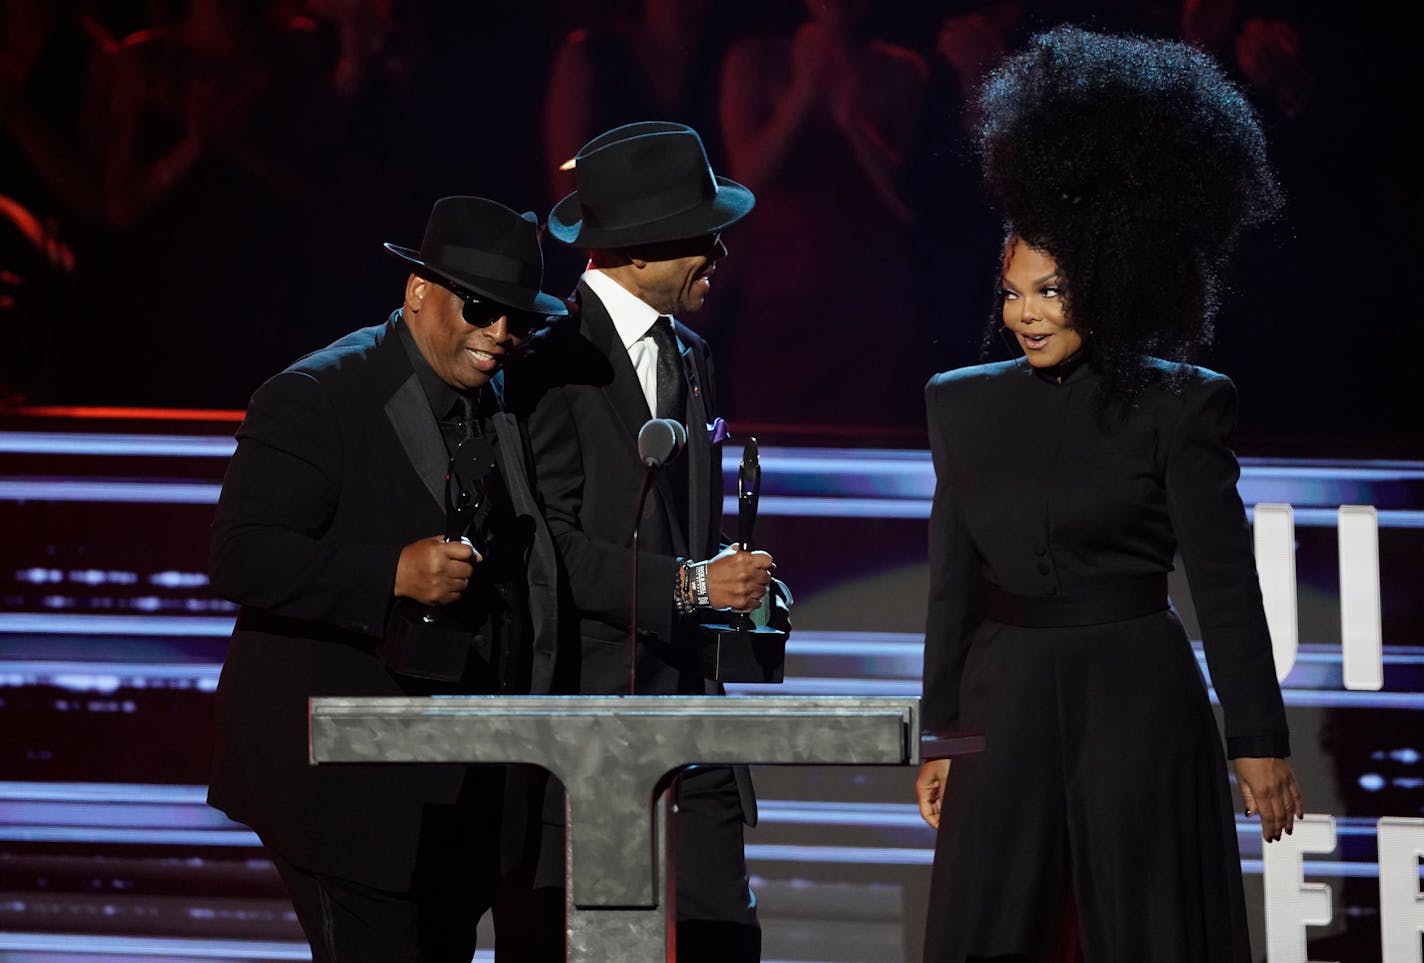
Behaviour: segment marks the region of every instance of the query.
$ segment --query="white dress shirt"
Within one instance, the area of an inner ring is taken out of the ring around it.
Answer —
[[[656,310],[599,269],[590,268],[582,274],[582,279],[600,300],[610,316],[637,376],[650,413],[655,415],[657,410],[657,372],[658,348],[651,334],[654,325],[661,316]]]

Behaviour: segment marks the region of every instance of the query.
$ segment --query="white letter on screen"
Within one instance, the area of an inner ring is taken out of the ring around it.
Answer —
[[[1421,936],[1424,932],[1424,896],[1420,893],[1419,874],[1420,861],[1424,854],[1424,818],[1385,817],[1380,819],[1377,826],[1382,963],[1422,963],[1424,954],[1421,950]]]
[[[1327,854],[1334,851],[1336,844],[1335,820],[1333,816],[1307,814],[1304,818],[1295,821],[1293,835],[1283,835],[1279,841],[1262,843],[1268,963],[1306,963],[1306,926],[1326,926],[1332,919],[1331,889],[1327,884],[1303,882],[1303,853]]]
[[[1256,561],[1278,681],[1284,680],[1294,665],[1298,644],[1297,592],[1295,555],[1295,538],[1293,510],[1289,504],[1256,504],[1254,511],[1254,541]]]
[[[1382,688],[1383,680],[1380,580],[1377,512],[1373,506],[1344,505],[1338,509],[1338,537],[1342,642],[1343,646],[1343,681],[1346,689],[1376,691]]]

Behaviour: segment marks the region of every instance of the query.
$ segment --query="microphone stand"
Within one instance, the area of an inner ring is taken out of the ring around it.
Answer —
[[[678,453],[686,439],[685,429],[675,420],[654,418],[645,423],[639,432],[637,442],[638,457],[645,467],[632,526],[631,549],[631,571],[629,647],[628,694],[635,695],[638,612],[638,536],[647,496],[651,488],[655,471],[663,466]]]
[[[651,488],[656,466],[650,458],[644,461],[644,471],[633,522],[631,544],[632,550],[631,565],[630,618],[628,649],[628,695],[635,695],[638,612],[639,536],[640,523],[648,494]]]

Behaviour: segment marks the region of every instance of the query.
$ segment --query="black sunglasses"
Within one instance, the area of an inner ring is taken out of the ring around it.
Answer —
[[[712,257],[721,243],[722,232],[718,231],[711,234],[701,235],[691,238],[641,245],[636,249],[653,260],[665,260],[701,256]]]
[[[509,334],[524,340],[546,327],[550,321],[549,316],[539,313],[520,310],[480,296],[446,283],[442,285],[462,301],[462,316],[467,323],[478,328],[484,328],[493,324],[501,317],[507,317]]]

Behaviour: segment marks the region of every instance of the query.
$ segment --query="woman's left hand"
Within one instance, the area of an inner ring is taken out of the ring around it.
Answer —
[[[1259,813],[1262,821],[1262,838],[1268,841],[1278,841],[1283,833],[1291,835],[1295,819],[1305,816],[1300,791],[1290,765],[1284,758],[1269,758],[1239,757],[1233,761],[1245,806],[1245,813],[1248,817]]]
[[[931,828],[939,829],[940,816],[950,765],[950,759],[936,759],[923,763],[915,785],[916,795],[921,816]]]

